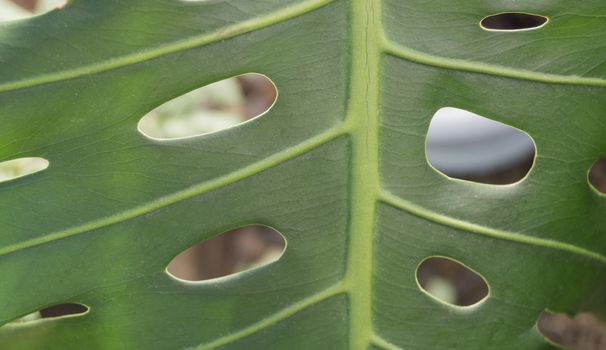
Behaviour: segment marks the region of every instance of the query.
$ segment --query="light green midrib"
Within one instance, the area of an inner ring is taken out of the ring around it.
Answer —
[[[377,197],[380,181],[378,156],[379,148],[379,95],[381,50],[380,46],[381,21],[380,0],[350,0],[350,13],[351,23],[350,32],[351,58],[349,96],[346,122],[350,130],[351,147],[350,206],[350,220],[347,232],[349,241],[346,273],[344,282],[348,288],[349,302],[349,348],[357,350],[367,349],[372,340],[374,332],[372,322],[372,292],[373,258]]]
[[[258,17],[229,26],[223,27],[209,34],[204,34],[155,47],[155,48],[76,68],[44,74],[20,80],[5,82],[0,84],[0,92],[5,92],[27,88],[50,83],[72,79],[87,75],[95,74],[140,63],[164,56],[206,45],[277,24],[299,16],[322,7],[335,0],[310,0],[287,7],[264,16]]]

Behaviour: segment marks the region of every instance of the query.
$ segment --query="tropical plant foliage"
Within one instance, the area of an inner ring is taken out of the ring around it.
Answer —
[[[606,198],[588,185],[587,170],[606,150],[606,65],[603,53],[606,7],[602,1],[366,0],[128,0],[74,0],[64,8],[33,19],[0,25],[0,161],[39,156],[51,162],[47,170],[0,185],[0,325],[43,308],[60,303],[80,303],[91,307],[85,315],[7,324],[0,329],[0,349],[209,349],[213,348],[274,349],[542,349],[550,346],[534,326],[543,309],[567,312],[591,311],[602,315],[606,310],[606,221]],[[448,179],[428,165],[424,156],[425,136],[433,113],[446,105],[468,110],[526,131],[536,143],[537,155],[529,176],[512,186],[495,186]],[[137,124],[143,115],[169,100],[201,86],[244,73],[262,73],[274,81],[280,96],[268,114],[232,129],[198,137],[175,140],[152,140],[138,133]],[[282,257],[272,264],[225,279],[203,283],[186,283],[173,278],[164,270],[173,257],[190,246],[224,231],[249,224],[269,225],[281,232],[289,243]],[[438,302],[420,289],[415,276],[417,265],[430,256],[444,256],[462,262],[483,276],[491,289],[488,297],[478,305],[462,308]],[[485,16],[508,10],[545,15],[550,21],[540,29],[517,32],[486,31],[478,24]]]

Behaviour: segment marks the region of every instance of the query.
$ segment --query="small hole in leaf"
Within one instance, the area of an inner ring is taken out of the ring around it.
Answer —
[[[588,180],[591,185],[599,192],[606,195],[606,156],[601,158],[597,161],[594,164],[591,168],[588,174]]]
[[[192,91],[165,103],[152,111],[142,118],[138,125],[139,131],[146,136],[155,139],[167,140],[199,136],[216,132],[234,127],[261,116],[271,108],[277,99],[277,89],[271,80],[263,75],[255,73],[249,73],[217,82]]]
[[[461,263],[449,258],[441,257],[429,257],[422,262],[418,267],[416,273],[416,277],[420,287],[432,297],[442,302],[453,305],[460,306],[472,306],[482,301],[488,296],[489,290],[488,285],[484,278]]]
[[[75,303],[65,303],[51,306],[36,312],[27,315],[10,323],[24,323],[40,319],[47,318],[54,318],[68,316],[76,316],[85,314],[89,311],[89,307],[83,304]]]
[[[548,22],[548,18],[543,16],[533,14],[517,12],[510,12],[506,13],[501,13],[485,17],[480,23],[482,28],[493,31],[517,31],[537,29],[543,26]]]
[[[599,350],[606,349],[606,324],[590,313],[580,313],[572,317],[562,313],[557,313],[545,311],[541,313],[537,322],[537,327],[540,333],[550,342],[564,348],[574,350]]]
[[[44,318],[50,318],[66,316],[73,315],[78,315],[86,313],[89,309],[89,307],[85,305],[77,303],[66,303],[52,306],[44,309],[40,311],[41,317]]]
[[[66,0],[0,0],[0,22],[24,19],[40,15],[65,6],[69,2]]]
[[[252,225],[229,231],[204,241],[184,251],[174,258],[167,267],[167,271],[170,275],[179,279],[193,282],[209,280],[226,276],[264,266],[279,259],[285,250],[286,242],[283,236],[275,230],[269,227],[260,225]]]
[[[20,158],[8,161],[0,162],[0,183],[6,182],[39,172],[48,168],[49,164],[48,160],[36,157],[32,157],[30,158]]]
[[[522,180],[529,172],[534,161],[535,153],[534,143],[528,134],[512,127],[458,108],[445,107],[437,111],[430,124],[426,141],[426,157],[430,165],[440,172],[448,177],[482,183],[500,185],[511,184]]]

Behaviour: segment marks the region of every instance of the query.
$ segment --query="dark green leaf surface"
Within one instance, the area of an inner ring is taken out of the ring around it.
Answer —
[[[587,185],[587,170],[606,150],[606,59],[602,47],[606,41],[606,5],[601,1],[536,1],[306,0],[245,0],[184,2],[176,0],[75,0],[65,8],[37,18],[0,25],[0,161],[24,157],[44,157],[51,165],[43,172],[0,185],[0,325],[55,303],[76,302],[91,306],[87,315],[6,325],[0,329],[1,349],[463,349],[544,349],[550,347],[534,326],[541,310],[606,312],[606,221],[606,198]],[[451,180],[437,173],[424,159],[425,136],[433,113],[445,105],[465,109],[524,130],[536,142],[537,156],[532,171],[521,183],[502,187]],[[148,111],[188,91],[225,78],[249,72],[263,73],[274,81],[280,94],[274,107],[263,117],[224,132],[181,140],[155,142],[137,132],[137,123]],[[227,279],[197,284],[174,280],[164,270],[170,260],[191,245],[227,230],[250,224],[266,224],[283,233],[289,243],[280,261]],[[441,304],[420,290],[415,279],[416,266],[432,255],[451,256],[482,274],[491,286],[488,300],[467,310]],[[513,33],[487,32],[478,25],[483,17],[505,11],[531,12],[549,17],[549,23],[539,30]]]

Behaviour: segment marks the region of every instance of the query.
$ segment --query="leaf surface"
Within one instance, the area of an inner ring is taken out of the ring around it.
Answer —
[[[601,49],[606,39],[606,6],[598,0],[573,4],[563,1],[338,0],[120,1],[75,0],[63,9],[28,20],[0,25],[0,161],[39,156],[50,161],[48,170],[0,185],[0,325],[40,309],[69,301],[90,306],[88,314],[0,327],[1,349],[208,349],[220,348],[367,349],[542,349],[550,347],[534,326],[541,310],[606,312],[605,198],[587,185],[587,170],[606,150],[606,61]],[[463,108],[526,131],[536,143],[537,153],[531,174],[518,184],[500,187],[452,180],[436,172],[424,159],[425,136],[433,113],[445,106]],[[280,96],[268,114],[233,129],[189,139],[156,142],[141,135],[136,127],[140,117],[168,100],[215,81],[249,72],[265,74],[276,84]],[[280,261],[227,279],[206,283],[186,283],[171,278],[164,270],[173,257],[194,244],[232,228],[258,223],[278,229],[289,243]],[[469,310],[438,303],[419,289],[415,276],[416,266],[428,256],[447,256],[467,264],[489,281],[490,296]],[[546,15],[551,21],[541,29],[516,33],[487,32],[478,25],[483,17],[508,10]]]

